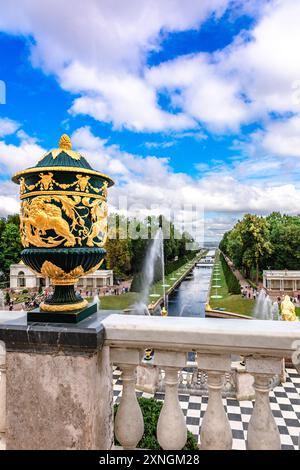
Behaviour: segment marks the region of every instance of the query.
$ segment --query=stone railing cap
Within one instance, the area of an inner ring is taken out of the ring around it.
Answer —
[[[300,322],[267,321],[259,320],[248,321],[236,319],[176,317],[160,317],[125,315],[117,315],[113,314],[104,319],[103,323],[105,330],[105,343],[113,346],[152,347],[169,350],[219,352],[272,355],[279,356],[289,355],[299,346],[300,336]]]

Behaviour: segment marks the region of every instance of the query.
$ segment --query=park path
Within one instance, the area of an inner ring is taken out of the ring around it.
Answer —
[[[228,256],[223,253],[222,253],[228,265],[239,282],[239,283],[242,289],[249,285],[248,281],[244,278],[240,271],[235,268],[234,269],[234,265],[232,261]]]

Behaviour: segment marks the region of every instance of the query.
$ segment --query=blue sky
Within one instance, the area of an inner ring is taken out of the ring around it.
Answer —
[[[129,210],[133,213],[135,203],[150,211],[153,204],[159,208],[168,203],[180,205],[188,221],[192,203],[201,206],[204,212],[206,238],[218,238],[244,213],[249,211],[264,214],[274,210],[297,214],[300,200],[299,183],[300,132],[300,84],[299,33],[300,2],[293,0],[248,1],[232,0],[163,0],[122,1],[86,0],[84,10],[79,0],[72,0],[72,8],[65,7],[63,14],[58,0],[28,0],[21,3],[14,0],[1,4],[0,32],[0,79],[6,83],[6,104],[0,104],[0,216],[18,210],[17,188],[9,181],[13,172],[33,164],[46,149],[55,147],[61,134],[70,133],[75,147],[81,150],[95,167],[111,175],[117,183],[111,192],[111,207],[118,210],[120,197],[127,197]]]

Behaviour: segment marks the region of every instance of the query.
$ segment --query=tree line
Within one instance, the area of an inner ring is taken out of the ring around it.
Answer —
[[[233,262],[236,267],[243,273],[246,278],[255,280],[257,282],[262,275],[262,271],[268,269],[277,269],[300,270],[300,215],[293,216],[279,213],[280,212],[273,212],[265,217],[252,214],[245,214],[242,220],[239,220],[231,230],[225,233],[219,245],[221,251],[227,255]]]

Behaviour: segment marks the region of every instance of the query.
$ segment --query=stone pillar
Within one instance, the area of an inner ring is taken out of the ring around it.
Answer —
[[[281,450],[280,435],[270,406],[269,397],[269,393],[271,389],[271,379],[276,375],[280,375],[282,368],[282,360],[279,358],[256,358],[250,357],[246,359],[246,368],[254,377],[255,403],[251,418],[249,422],[247,437],[247,450]]]
[[[115,418],[115,434],[117,439],[124,449],[135,449],[142,437],[144,432],[144,423],[142,413],[138,403],[135,390],[136,376],[136,366],[140,361],[140,354],[138,350],[113,348],[111,351],[111,362],[118,364],[122,372],[123,389],[121,401]]]
[[[232,447],[232,434],[228,418],[225,412],[222,399],[222,390],[224,382],[224,376],[225,372],[230,372],[231,368],[231,362],[230,355],[202,354],[197,353],[197,360],[199,369],[206,371],[208,375],[208,384],[209,396],[208,405],[202,421],[200,438],[201,444],[201,449],[206,450],[230,450]]]
[[[154,364],[165,369],[165,399],[160,414],[157,426],[157,438],[160,445],[164,450],[181,450],[185,445],[187,438],[187,429],[184,416],[178,398],[178,373],[186,364],[186,354],[181,352],[155,351],[154,360]]]
[[[46,449],[54,450],[59,449],[110,449],[113,443],[112,400],[112,372],[109,359],[109,349],[103,346],[104,330],[99,319],[86,320],[76,325],[31,324],[27,325],[26,315],[21,315],[16,325],[0,324],[0,337],[6,344],[7,393],[6,408],[6,447],[13,450]]]

